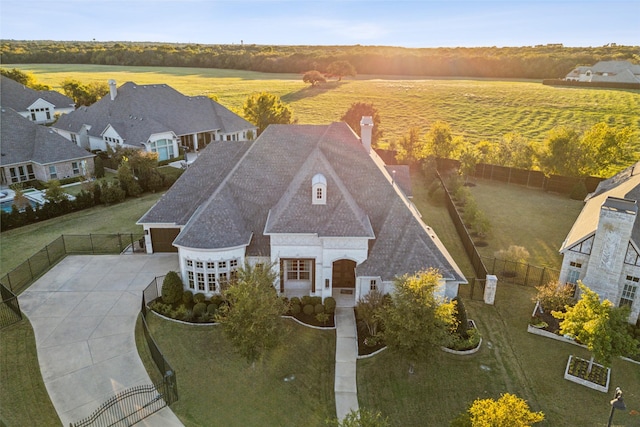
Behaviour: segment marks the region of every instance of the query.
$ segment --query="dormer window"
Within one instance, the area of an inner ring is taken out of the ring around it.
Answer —
[[[326,185],[327,187],[326,178],[321,174],[316,174],[312,179],[312,204],[317,205],[326,205]]]

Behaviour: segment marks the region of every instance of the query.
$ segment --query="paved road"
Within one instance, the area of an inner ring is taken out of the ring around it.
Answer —
[[[30,320],[34,330],[40,367],[46,388],[63,426],[91,415],[103,402],[124,389],[152,383],[137,353],[134,332],[136,320],[140,309],[141,292],[153,279],[179,267],[177,254],[156,254],[151,255],[92,255],[68,256],[32,285],[19,297],[20,307]],[[165,408],[140,424],[156,426],[181,426],[182,424],[169,408]]]

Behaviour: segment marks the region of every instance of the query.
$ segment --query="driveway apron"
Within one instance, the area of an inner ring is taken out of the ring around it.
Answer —
[[[135,343],[135,324],[140,308],[142,291],[156,277],[178,269],[178,258],[176,254],[135,255],[90,255],[68,256],[28,288],[19,298],[20,307],[33,325],[40,368],[46,388],[63,425],[66,426],[90,415],[104,402],[117,393],[134,386],[152,384],[150,379],[138,355]],[[156,426],[178,426],[183,425],[168,407],[140,423]]]

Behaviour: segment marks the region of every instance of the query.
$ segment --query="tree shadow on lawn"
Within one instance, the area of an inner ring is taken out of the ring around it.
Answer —
[[[317,86],[308,86],[295,92],[282,96],[281,98],[283,102],[290,103],[302,100],[302,99],[309,98],[321,95],[331,90],[336,89],[346,83],[342,81],[329,81],[331,82],[322,83]]]

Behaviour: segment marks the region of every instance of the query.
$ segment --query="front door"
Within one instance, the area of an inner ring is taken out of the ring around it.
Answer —
[[[349,260],[338,260],[333,263],[332,282],[333,288],[355,288],[355,274],[356,262]]]

